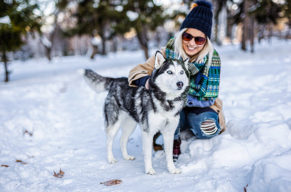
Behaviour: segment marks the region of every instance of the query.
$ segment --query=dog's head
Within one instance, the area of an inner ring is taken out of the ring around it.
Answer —
[[[165,58],[161,52],[157,51],[155,57],[155,68],[151,78],[151,85],[149,86],[157,86],[161,91],[165,92],[168,98],[175,98],[182,95],[188,87],[189,86],[188,69],[188,59],[184,61],[178,60],[169,59]]]

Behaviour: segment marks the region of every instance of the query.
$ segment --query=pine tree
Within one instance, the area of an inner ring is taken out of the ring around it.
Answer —
[[[249,39],[252,47],[251,51],[253,52],[254,41],[255,31],[255,23],[257,23],[262,26],[270,25],[272,24],[276,24],[278,19],[282,17],[280,15],[281,9],[282,9],[280,5],[276,3],[272,0],[244,0],[239,3],[238,4],[238,10],[235,15],[232,16],[233,20],[235,24],[242,23],[243,25],[243,31],[242,36],[241,49],[245,51],[247,50],[246,44]]]
[[[124,5],[123,10],[124,15],[126,15],[126,19],[128,30],[131,27],[135,30],[138,41],[140,45],[144,52],[145,58],[149,58],[149,48],[148,44],[149,40],[148,34],[150,31],[154,31],[157,27],[162,25],[167,17],[163,15],[163,10],[162,6],[156,5],[154,1],[152,0],[141,0],[137,1],[133,0],[128,0],[126,5]]]
[[[47,36],[41,36],[41,42],[45,49],[45,54],[48,60],[51,61],[53,55],[53,51],[57,51],[54,54],[58,56],[63,55],[67,52],[64,49],[66,42],[65,34],[63,30],[61,25],[63,21],[60,22],[59,19],[61,14],[66,14],[66,8],[68,5],[70,1],[68,0],[54,0],[55,9],[50,13],[49,17],[54,19],[53,20],[50,32],[47,33]],[[51,3],[51,0],[47,0],[42,3]]]
[[[243,25],[242,32],[242,36],[241,49],[244,51],[248,50],[247,49],[246,43],[248,39],[248,34],[250,18],[248,12],[248,10],[250,6],[250,0],[244,0],[243,3],[243,14],[242,21]]]
[[[187,5],[188,10],[190,10],[191,7],[194,2],[195,1],[189,0],[183,0],[182,2]]]
[[[256,20],[259,24],[270,24],[268,23],[276,24],[278,19],[281,18],[280,13],[282,10],[281,6],[277,3],[276,3],[272,0],[257,0],[257,4],[256,8],[250,11],[249,14],[254,15],[254,16]]]
[[[14,28],[10,25],[8,24],[4,24],[0,23],[0,42],[1,60],[4,63],[5,79],[4,81],[7,82],[9,81],[9,76],[10,72],[8,69],[8,58],[7,54],[9,51],[13,51],[19,49],[22,44],[23,43],[21,39],[21,31],[16,28]]]
[[[106,53],[106,41],[112,37],[112,33],[111,26],[114,22],[115,18],[119,16],[117,11],[115,9],[115,5],[112,0],[102,0],[98,1],[90,0],[82,0],[78,2],[76,12],[72,15],[77,21],[75,26],[67,31],[67,35],[77,35],[75,34],[81,35],[85,34],[93,38],[97,35],[100,36],[102,43],[102,54],[105,55]]]
[[[75,27],[68,30],[67,35],[76,35],[74,34],[82,35],[84,34],[89,35],[93,38],[97,35],[101,38],[102,44],[102,54],[106,54],[106,41],[111,39],[117,35],[122,35],[133,28],[135,30],[139,43],[144,51],[146,59],[149,57],[148,50],[148,33],[155,30],[158,26],[162,25],[165,19],[162,14],[163,10],[161,6],[156,5],[153,0],[142,0],[138,1],[130,0],[103,0],[99,1],[89,0],[79,0],[77,6],[77,10],[73,13],[73,17],[77,20]]]
[[[7,57],[8,52],[14,51],[20,48],[23,43],[22,37],[26,35],[29,32],[36,30],[40,32],[41,23],[40,21],[40,17],[34,15],[33,11],[38,8],[36,4],[30,4],[28,0],[20,1],[13,0],[11,1],[0,1],[0,18],[2,17],[9,18],[7,23],[0,23],[0,45],[1,61],[4,63],[5,77],[4,81],[7,82],[9,81],[9,75],[10,73],[8,69],[8,55]]]
[[[287,0],[282,6],[283,13],[284,17],[286,17],[288,19],[287,23],[288,29],[286,35],[286,39],[289,38],[290,38],[291,21],[291,1],[289,0]]]

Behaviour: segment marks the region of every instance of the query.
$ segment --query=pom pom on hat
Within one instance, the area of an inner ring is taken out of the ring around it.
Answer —
[[[191,10],[199,5],[197,3],[193,3],[191,7]]]
[[[192,9],[195,3],[196,5],[197,6],[203,6],[207,8],[212,9],[212,5],[211,2],[209,2],[205,0],[198,0],[194,2],[192,6]]]
[[[199,30],[203,32],[206,36],[210,38],[211,37],[212,21],[213,16],[212,9],[212,5],[210,2],[203,0],[198,0],[197,2],[196,0],[192,6],[191,10],[186,17],[181,26],[180,29],[181,30],[184,28],[194,28]]]

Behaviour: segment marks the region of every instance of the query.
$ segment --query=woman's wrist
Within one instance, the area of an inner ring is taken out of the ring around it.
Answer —
[[[147,88],[148,89],[149,85],[149,81],[148,83],[150,76],[149,75],[147,76],[145,76],[138,79],[134,81],[133,80],[133,84],[136,84],[134,85],[141,87],[139,86],[143,86]],[[147,85],[148,87],[146,87]]]

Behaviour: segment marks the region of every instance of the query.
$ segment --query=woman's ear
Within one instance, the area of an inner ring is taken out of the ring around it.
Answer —
[[[159,69],[165,61],[165,57],[163,55],[160,51],[157,51],[155,55],[155,69]]]

